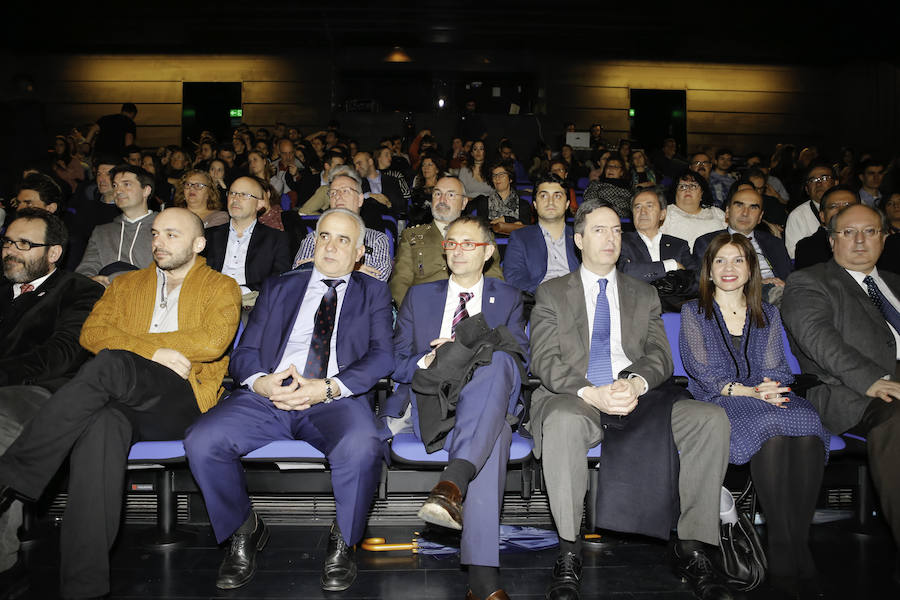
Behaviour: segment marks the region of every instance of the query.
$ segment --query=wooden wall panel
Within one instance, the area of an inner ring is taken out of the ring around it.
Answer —
[[[571,85],[566,85],[548,90],[547,101],[560,108],[599,109],[627,109],[629,105],[629,89],[622,87],[585,86]]]
[[[688,111],[730,112],[786,114],[808,114],[811,108],[818,106],[823,102],[821,96],[803,93],[758,91],[706,90],[687,89],[685,93]]]
[[[161,103],[182,103],[182,85],[180,81],[161,82],[157,81],[57,81],[54,86],[47,89],[44,95],[44,100],[53,103],[82,103],[89,104],[102,103],[119,104],[130,101],[136,104]]]
[[[242,95],[244,103],[277,103],[320,104],[324,101],[327,105],[330,95],[330,79],[311,81],[243,81]]]
[[[48,106],[53,122],[74,123],[83,123],[95,121],[101,116],[120,112],[121,103],[103,104],[57,104]],[[139,104],[136,120],[139,129],[146,126],[181,126],[181,103],[176,104]]]
[[[817,129],[817,123],[812,119],[798,115],[778,115],[720,112],[714,112],[688,111],[687,128],[689,133],[722,133],[745,134],[781,134],[785,136],[806,136],[814,133]]]

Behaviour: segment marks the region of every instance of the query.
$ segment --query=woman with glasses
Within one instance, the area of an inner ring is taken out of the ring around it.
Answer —
[[[203,222],[205,229],[229,222],[229,214],[222,210],[221,195],[219,189],[208,172],[199,170],[189,170],[182,177],[175,196],[174,203],[175,207],[182,207],[186,208],[198,216]]]
[[[660,229],[661,233],[684,239],[692,250],[694,241],[702,235],[727,228],[724,212],[713,205],[712,197],[705,179],[696,172],[685,170],[670,191],[670,198],[665,220]],[[674,191],[674,204],[671,198]]]
[[[529,203],[521,199],[513,186],[515,179],[514,164],[509,160],[496,163],[489,169],[492,187],[490,195],[486,197],[482,196],[472,200],[465,206],[467,214],[474,214],[488,221],[495,234],[508,235],[511,231],[532,223],[532,215]]]
[[[783,330],[778,310],[761,299],[761,277],[755,250],[749,240],[741,234],[723,233],[713,239],[703,256],[700,277],[699,299],[682,305],[679,343],[682,360],[689,379],[688,387],[695,399],[713,403],[724,409],[731,423],[730,462],[737,465],[750,463],[750,470],[766,519],[770,581],[777,587],[796,593],[798,586],[815,587],[816,570],[808,543],[809,529],[815,509],[830,441],[816,410],[809,401],[793,393],[789,387],[793,380],[783,347]]]
[[[615,152],[608,156],[603,167],[602,176],[598,179],[590,182],[584,193],[583,201],[592,200],[598,200],[610,203],[621,219],[631,219],[631,204],[632,192],[631,177],[628,172],[624,158]]]

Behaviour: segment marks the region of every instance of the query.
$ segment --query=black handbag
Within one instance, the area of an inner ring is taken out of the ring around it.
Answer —
[[[755,511],[755,497],[752,480],[748,479],[747,485],[735,502],[738,516],[737,524],[720,523],[719,568],[729,586],[739,591],[751,591],[762,583],[768,568],[767,561],[760,539],[753,525],[752,515]]]

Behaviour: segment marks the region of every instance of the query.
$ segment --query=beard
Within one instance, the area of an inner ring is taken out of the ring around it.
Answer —
[[[435,220],[448,223],[453,221],[459,217],[462,211],[456,211],[452,209],[450,205],[442,201],[432,205],[432,213]]]
[[[178,268],[186,264],[195,257],[191,247],[184,249],[185,250],[166,253],[160,256],[154,251],[153,256],[155,263],[161,270],[170,271]]]
[[[3,272],[5,277],[10,281],[14,283],[28,283],[46,275],[51,270],[47,250],[45,247],[42,253],[37,257],[31,260],[27,260],[20,257],[9,255],[3,258]]]

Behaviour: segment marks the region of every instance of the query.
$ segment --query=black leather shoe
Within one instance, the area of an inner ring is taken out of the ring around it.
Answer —
[[[256,570],[256,554],[264,548],[269,538],[269,530],[260,516],[256,515],[256,526],[253,532],[249,534],[236,533],[232,535],[229,549],[219,569],[216,585],[219,589],[233,589],[243,586],[251,580]]]
[[[321,588],[326,591],[344,591],[352,585],[357,575],[357,566],[355,560],[355,548],[347,545],[344,540],[336,521],[331,526],[321,580]]]
[[[732,600],[733,596],[716,571],[702,543],[693,541],[677,541],[674,548],[674,553],[676,572],[682,579],[690,584],[695,595],[702,600]]]
[[[578,600],[580,596],[580,582],[582,570],[582,559],[574,553],[568,552],[557,557],[553,570],[553,580],[550,585],[545,596],[547,600]]]

